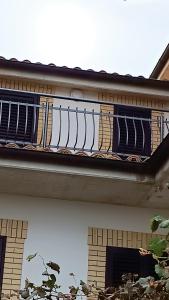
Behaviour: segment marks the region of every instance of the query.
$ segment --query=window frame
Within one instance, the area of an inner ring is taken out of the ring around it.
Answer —
[[[126,154],[131,154],[145,156],[150,156],[152,151],[151,146],[151,142],[152,136],[151,138],[152,133],[151,126],[150,126],[148,131],[148,123],[145,123],[145,121],[142,122],[144,122],[145,130],[144,129],[145,137],[145,145],[144,149],[139,149],[139,148],[138,144],[135,149],[132,145],[125,145],[123,142],[118,145],[118,140],[119,136],[118,130],[117,119],[118,118],[114,117],[113,124],[113,140],[112,151],[121,154],[119,153]],[[151,119],[151,109],[147,108],[141,108],[136,106],[118,105],[114,105],[114,115],[119,115],[131,117],[140,118]],[[137,139],[137,143],[141,143],[142,142],[141,138],[141,134],[139,134],[139,128],[141,125],[134,123],[137,125],[136,132],[136,137],[140,136],[139,137],[140,140]],[[122,125],[123,120],[119,118],[119,124],[121,121],[122,128],[124,126],[124,129],[120,130],[120,133],[124,134],[125,130],[125,126],[123,124]],[[131,132],[131,122],[128,128]],[[131,138],[130,139],[131,136],[129,132],[129,134],[129,141]],[[143,115],[143,117],[138,116],[136,115]],[[130,121],[128,118],[128,125]],[[144,116],[145,113],[148,116]],[[134,135],[134,130],[133,131],[133,137]],[[134,128],[134,124],[133,127]]]
[[[39,105],[40,103],[40,97],[39,95],[27,92],[17,91],[11,90],[5,90],[1,89],[0,92],[0,100],[2,100],[21,103],[25,103]],[[38,122],[38,118],[39,112],[38,114],[39,109],[37,107],[36,112],[36,127],[34,137],[33,134],[33,130],[31,127],[31,132],[30,136],[29,141],[24,141],[25,140],[20,138],[18,139],[17,140],[15,135],[13,139],[8,138],[8,134],[7,133],[5,138],[8,142],[8,140],[13,140],[22,144],[22,141],[24,145],[25,144],[32,144],[37,142],[37,138]],[[1,137],[1,131],[0,134],[0,139],[4,140]],[[34,118],[34,116],[32,121],[33,123]],[[4,96],[4,100],[3,98]],[[3,110],[3,107],[2,108]],[[2,114],[3,116],[3,113]]]
[[[5,256],[6,250],[6,243],[7,237],[5,236],[0,235],[0,296],[2,292],[3,277],[4,271]]]
[[[107,246],[106,249],[106,258],[105,281],[105,287],[116,286],[118,287],[122,282],[120,281],[122,275],[128,273],[137,274],[140,276],[138,277],[143,277],[152,276],[157,279],[157,276],[155,272],[155,266],[156,262],[151,255],[144,256],[140,256],[139,249],[133,248],[121,247]],[[113,281],[114,279],[114,283],[113,285]]]

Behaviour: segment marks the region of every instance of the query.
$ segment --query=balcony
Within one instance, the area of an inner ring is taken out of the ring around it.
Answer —
[[[51,198],[64,200],[103,203],[143,207],[169,208],[168,196],[165,187],[169,177],[169,162],[168,153],[169,137],[165,137],[169,130],[169,111],[143,107],[123,105],[101,101],[73,98],[57,95],[48,95],[7,90],[0,90],[0,193],[5,193],[35,197]],[[160,192],[155,188],[160,186]]]
[[[0,143],[1,147],[54,152],[65,154],[77,155],[116,160],[125,160],[130,161],[143,162],[148,159],[169,132],[169,112],[161,110],[115,104],[104,102],[93,101],[67,97],[59,96],[20,92],[13,91],[1,90],[0,97]]]

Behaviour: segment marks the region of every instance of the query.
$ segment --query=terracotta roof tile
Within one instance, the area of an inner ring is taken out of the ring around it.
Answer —
[[[39,72],[44,72],[56,74],[61,74],[65,76],[72,76],[90,79],[99,80],[104,80],[112,82],[112,81],[120,83],[135,84],[143,86],[148,86],[152,87],[165,89],[169,90],[168,82],[154,79],[148,79],[143,76],[133,76],[130,74],[122,75],[115,72],[111,73],[104,70],[96,71],[92,69],[83,69],[79,67],[72,68],[65,66],[57,66],[57,65],[53,63],[45,64],[38,62],[30,62],[32,61],[26,59],[21,61],[15,58],[8,59],[4,58],[6,57],[0,56],[0,65],[4,67],[18,68],[22,69],[35,70]]]
[[[44,64],[40,62],[31,62],[31,61],[27,59],[23,60],[22,61],[17,59],[18,58],[12,58],[8,59],[4,58],[6,57],[0,56],[0,60],[3,60],[7,62],[8,61],[20,63],[25,63],[33,65],[37,65],[53,67],[62,69],[77,70],[89,72],[100,73],[108,74],[114,76],[125,76],[129,77],[127,76],[134,77],[130,74],[122,75],[115,72],[111,73],[108,72],[104,70],[97,71],[92,69],[86,69],[86,70],[79,67],[77,67],[71,68],[67,66],[58,66],[55,64],[54,63]],[[144,78],[143,76],[139,76],[137,77]]]
[[[124,157],[120,157],[119,155],[112,153],[105,153],[97,152],[90,154],[86,152],[81,150],[81,151],[72,152],[72,151],[66,148],[60,148],[56,151],[53,151],[53,149],[49,147],[44,148],[42,147],[34,146],[30,144],[24,146],[20,146],[14,143],[8,143],[4,145],[0,144],[0,148],[15,149],[20,150],[44,152],[49,152],[49,153],[53,152],[53,154],[57,155],[59,154],[80,156],[84,156],[93,158],[97,159],[98,158],[113,160],[126,161],[140,163],[144,163],[147,158],[142,158],[142,157],[138,155],[134,155],[130,154],[128,156]]]

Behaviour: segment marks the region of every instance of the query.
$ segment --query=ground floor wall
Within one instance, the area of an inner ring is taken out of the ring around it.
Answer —
[[[140,232],[149,232],[149,221],[152,216],[156,214],[160,214],[167,215],[167,210],[163,211],[151,209],[108,205],[92,203],[70,202],[61,200],[51,199],[34,198],[30,197],[13,195],[0,195],[0,219],[7,219],[28,221],[27,239],[25,239],[24,248],[24,254],[22,270],[22,286],[26,277],[33,281],[39,282],[41,278],[40,274],[43,267],[40,260],[36,259],[32,262],[28,263],[25,259],[30,254],[37,252],[44,257],[45,261],[53,260],[61,266],[61,273],[59,282],[63,287],[67,287],[74,283],[68,273],[73,272],[77,277],[77,279],[87,280],[88,268],[88,255],[89,251],[88,244],[88,234],[91,228],[96,228]]]

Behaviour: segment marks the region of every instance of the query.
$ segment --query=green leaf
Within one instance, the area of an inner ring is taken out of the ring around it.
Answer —
[[[159,226],[161,228],[169,228],[169,219],[165,219],[167,220],[162,221]]]
[[[145,289],[146,288],[149,286],[149,281],[153,278],[150,276],[146,277],[142,277],[138,279],[140,280],[136,281],[136,285],[138,282],[140,286]]]
[[[150,225],[152,232],[155,232],[158,228],[160,223],[164,221],[164,218],[160,216],[156,216],[152,218],[151,221]]]
[[[156,273],[159,277],[160,278],[164,277],[164,268],[160,266],[157,264],[155,266],[155,271]]]
[[[34,258],[37,256],[37,251],[35,254],[30,255],[25,259],[29,262]]]
[[[154,292],[154,288],[150,286],[147,286],[144,293],[146,294],[150,294]]]
[[[158,237],[151,239],[149,243],[148,249],[154,253],[154,254],[158,256],[162,256],[164,251],[165,251],[166,248],[168,243],[165,239],[162,239]]]
[[[39,297],[44,298],[46,295],[46,291],[41,287],[37,287],[36,291],[37,289],[37,293]]]
[[[53,262],[49,262],[48,264],[47,262],[47,266],[51,268],[53,270],[59,273],[60,273],[60,266],[57,264]]]
[[[46,281],[43,281],[43,286],[50,288],[48,289],[53,289],[55,284],[56,283],[52,280],[50,279]]]
[[[87,284],[83,284],[82,287],[82,291],[84,294],[84,295],[88,296],[90,294],[91,290],[91,289]]]
[[[78,286],[77,288],[74,286],[70,286],[69,289],[70,294],[73,296],[73,299],[76,299],[76,296],[79,290]]]
[[[167,280],[169,277],[169,272],[168,268],[164,267],[164,276]]]
[[[30,296],[29,291],[30,290],[21,290],[23,291],[19,291],[21,292],[19,293],[23,299],[26,299]]]
[[[166,267],[161,266],[158,264],[156,265],[155,266],[155,271],[159,277],[160,278],[169,279],[169,273],[168,269],[164,268]]]
[[[56,276],[54,274],[50,274],[50,277],[51,279],[54,283],[55,285],[56,280]]]
[[[166,291],[169,292],[169,279],[167,279],[166,281],[165,288],[166,286]]]

